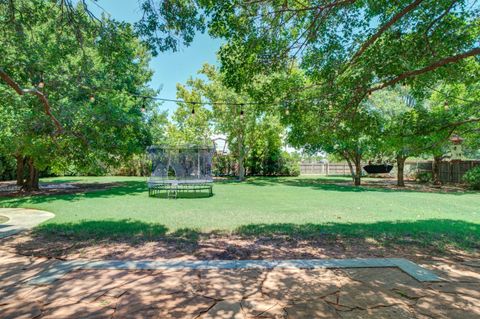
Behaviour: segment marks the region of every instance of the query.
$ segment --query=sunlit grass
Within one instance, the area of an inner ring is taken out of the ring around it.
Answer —
[[[45,232],[76,234],[82,237],[134,237],[160,237],[187,229],[190,235],[216,231],[226,233],[234,232],[245,236],[280,235],[307,237],[331,235],[339,235],[352,237],[395,238],[413,239],[423,241],[453,242],[465,246],[473,246],[480,241],[480,193],[426,193],[414,191],[403,191],[358,187],[337,183],[349,180],[343,177],[317,178],[310,177],[288,178],[253,178],[244,183],[228,181],[214,184],[214,197],[191,199],[164,199],[148,197],[145,178],[119,177],[67,177],[48,179],[49,182],[122,182],[120,186],[109,189],[80,194],[55,195],[0,199],[0,207],[23,207],[43,209],[55,213],[56,217],[44,223],[40,228]]]

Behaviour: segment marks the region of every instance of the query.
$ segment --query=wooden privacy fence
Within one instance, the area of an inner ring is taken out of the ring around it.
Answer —
[[[300,165],[300,170],[302,175],[350,175],[350,171],[349,167],[347,163],[303,163],[303,161]]]
[[[470,169],[476,166],[480,166],[480,160],[469,160],[465,161],[446,161],[440,162],[439,171],[439,178],[442,183],[461,183],[463,175]],[[347,163],[308,163],[302,162],[300,165],[301,175],[344,175],[346,176],[350,175],[350,170]],[[416,173],[421,172],[433,172],[433,161],[410,161],[405,163],[405,167],[404,169],[406,177],[414,178]],[[396,176],[396,164],[390,174],[392,177]],[[362,170],[363,174],[367,174],[364,170]],[[367,164],[362,164],[363,166]]]
[[[441,162],[439,168],[439,178],[442,183],[461,183],[463,175],[469,170],[474,167],[480,165],[480,161],[454,161],[452,162]]]

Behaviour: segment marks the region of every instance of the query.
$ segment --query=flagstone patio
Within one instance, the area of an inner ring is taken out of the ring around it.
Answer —
[[[480,265],[473,263],[438,262],[424,266],[445,278],[445,282],[419,282],[397,268],[298,269],[291,268],[255,269],[188,269],[184,268],[156,270],[104,270],[94,269],[74,270],[49,284],[33,286],[29,281],[56,264],[57,260],[20,256],[12,252],[0,250],[0,318],[480,318]]]

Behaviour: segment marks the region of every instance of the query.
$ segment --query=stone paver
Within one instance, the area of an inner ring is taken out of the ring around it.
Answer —
[[[244,313],[243,313],[241,305],[239,301],[224,300],[216,303],[206,314],[201,317],[204,319],[244,319],[245,317]]]
[[[128,293],[122,296],[119,301],[114,314],[114,318],[163,318],[167,319],[174,318],[195,318],[211,309],[216,304],[214,300],[186,292],[177,293],[162,295],[158,295],[132,294]]]
[[[341,287],[349,281],[348,277],[341,273],[326,269],[275,269],[268,273],[267,277],[262,287],[262,293],[276,300],[313,300],[333,294],[339,291]]]
[[[39,224],[45,221],[54,217],[54,214],[49,212],[39,210],[18,208],[0,208],[0,215],[5,216],[10,220],[0,225],[0,238],[4,238],[18,233],[22,231],[30,229]]]
[[[479,268],[451,262],[430,263],[424,267],[438,271],[449,281],[441,282],[422,282],[415,280],[397,267],[391,268],[300,269],[296,268],[207,269],[195,268],[191,269],[181,268],[154,270],[116,269],[84,269],[70,270],[56,281],[41,285],[30,285],[29,280],[52,266],[57,261],[20,256],[0,250],[0,318],[150,318],[172,319],[177,318],[236,318],[243,319],[266,318],[277,319],[344,318],[400,318],[480,318]]]
[[[397,305],[390,307],[382,307],[371,309],[361,310],[363,309],[355,309],[350,311],[340,312],[341,319],[368,319],[372,318],[393,319],[418,319],[418,317],[412,310],[405,306],[401,305]]]
[[[133,261],[113,260],[91,261],[86,260],[66,261],[60,261],[48,270],[31,280],[31,284],[48,284],[60,278],[70,271],[80,269],[119,270],[220,270],[259,269],[263,270],[272,269],[334,269],[357,268],[378,268],[397,267],[417,280],[424,282],[429,282],[440,281],[443,279],[431,271],[403,258],[356,258],[354,259],[317,259],[295,260],[280,260],[276,261],[268,260],[204,260],[192,261],[178,260],[156,261]]]
[[[475,298],[458,294],[439,293],[423,298],[419,299],[414,308],[414,312],[425,315],[431,318],[453,318],[457,319],[476,318],[480,318],[480,300]]]
[[[20,299],[18,300],[12,300],[11,302],[7,303],[0,304],[0,318],[7,319],[27,319],[34,318],[40,316],[42,312],[40,304],[34,301]]]
[[[267,296],[259,294],[261,295],[251,295],[248,299],[242,300],[241,304],[243,312],[247,318],[268,318],[275,319],[286,318],[287,316],[285,309],[286,305],[288,304],[288,300],[276,300]]]
[[[286,307],[285,310],[288,319],[295,319],[318,318],[318,319],[325,318],[330,318],[334,319],[337,318],[341,318],[337,311],[332,306],[320,300],[319,301],[305,302],[301,302],[295,303]]]
[[[248,269],[244,270],[220,270],[216,271],[206,270],[202,270],[198,271],[199,279],[194,288],[194,292],[217,300],[224,299],[228,299],[241,300],[243,297],[253,295],[260,292],[262,284],[266,276],[266,272],[258,269]]]

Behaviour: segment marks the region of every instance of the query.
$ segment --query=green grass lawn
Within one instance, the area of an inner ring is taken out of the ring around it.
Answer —
[[[425,236],[425,240],[434,237],[440,240],[453,241],[470,246],[476,246],[480,240],[480,193],[427,193],[412,191],[402,191],[334,185],[335,178],[315,178],[309,177],[287,178],[251,178],[246,183],[222,182],[214,184],[214,196],[209,198],[186,199],[171,199],[149,198],[146,187],[145,178],[123,177],[67,177],[42,180],[52,182],[124,182],[123,186],[82,194],[56,195],[0,199],[0,207],[24,207],[42,209],[55,213],[56,217],[46,222],[42,227],[47,230],[58,229],[73,232],[83,232],[87,235],[140,233],[153,235],[173,233],[180,233],[186,229],[202,232],[217,231],[235,231],[247,235],[258,235],[281,234],[312,236],[319,234],[338,233],[349,235],[372,236],[380,234],[387,236]]]

